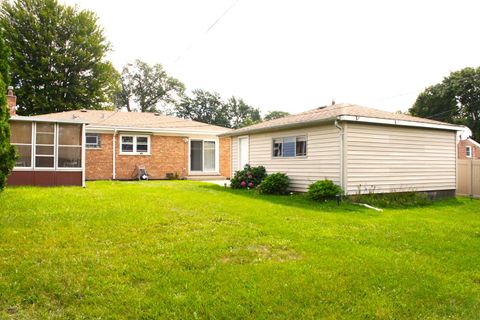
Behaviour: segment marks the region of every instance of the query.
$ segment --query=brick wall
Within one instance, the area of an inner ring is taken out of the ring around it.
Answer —
[[[113,134],[100,134],[100,140],[101,148],[95,149],[86,148],[86,168],[85,166],[86,178],[88,180],[103,180],[112,179],[113,165],[112,140]]]
[[[219,147],[219,152],[220,170],[220,174],[225,177],[230,178],[231,176],[231,153],[230,155],[231,149],[231,139],[230,137],[226,137],[224,138],[220,138],[219,141],[220,146]]]
[[[458,144],[458,158],[460,159],[480,159],[480,148],[479,148],[468,140],[461,140]],[[466,155],[466,146],[471,146],[472,153],[472,157],[471,158],[467,158]]]
[[[162,136],[158,136],[154,135],[150,136],[150,144],[151,150],[150,155],[120,155],[120,145],[119,134],[117,134],[116,143],[116,179],[137,179],[137,165],[141,165],[145,166],[151,179],[165,179],[167,173],[177,173],[180,178],[187,176],[189,162],[188,145],[185,141],[186,137]],[[112,134],[100,134],[101,148],[97,149],[86,149],[86,180],[107,180],[113,178],[112,171],[113,171]],[[220,174],[226,177],[230,177],[230,150],[231,138],[219,138],[219,148]]]
[[[119,155],[119,138],[117,137],[116,177],[116,179],[133,179],[137,178],[137,165],[142,165],[146,167],[150,179],[165,179],[167,173],[177,173],[179,177],[183,177],[187,175],[188,157],[188,143],[185,143],[184,137],[158,136],[152,135],[150,138],[151,155]]]

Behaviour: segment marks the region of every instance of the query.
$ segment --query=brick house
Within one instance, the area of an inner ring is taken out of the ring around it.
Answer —
[[[459,141],[458,146],[458,158],[461,159],[480,159],[480,143],[470,138],[466,138],[468,139],[461,140]]]
[[[10,120],[11,125],[21,118],[25,120],[34,120],[41,125],[45,123],[81,123],[85,125],[81,144],[84,151],[84,161],[80,161],[84,170],[84,180],[95,180],[112,179],[123,180],[138,179],[140,168],[144,168],[148,174],[148,179],[165,179],[171,177],[199,179],[204,178],[212,179],[230,178],[230,138],[218,136],[230,130],[226,128],[207,124],[195,121],[162,115],[157,113],[145,113],[95,110],[77,110],[30,117],[21,117],[13,115]],[[34,154],[40,149],[34,147],[25,152],[24,158],[35,159],[41,155]],[[22,134],[20,129],[12,132],[12,140]],[[24,169],[18,166],[14,170],[13,174]],[[52,150],[57,147],[58,142],[55,140]],[[55,125],[55,132],[61,129]],[[35,168],[35,161],[29,167]],[[52,163],[52,169],[56,169],[56,165]],[[15,108],[11,109],[14,114]]]
[[[86,180],[94,180],[111,179],[126,180],[138,178],[139,168],[144,167],[150,179],[163,179],[173,176],[181,178],[207,177],[211,178],[230,177],[230,138],[220,138],[219,135],[230,130],[226,128],[207,124],[195,121],[162,115],[158,113],[148,113],[94,110],[76,110],[65,112],[55,113],[38,116],[46,119],[79,120],[87,123],[85,140],[86,154]]]

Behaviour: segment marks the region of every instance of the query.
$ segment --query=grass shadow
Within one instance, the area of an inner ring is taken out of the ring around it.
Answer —
[[[230,194],[256,200],[267,201],[271,203],[293,207],[297,207],[301,209],[309,209],[317,211],[334,212],[364,212],[377,213],[376,211],[364,207],[347,200],[342,200],[339,205],[335,200],[333,200],[322,202],[318,202],[308,199],[304,194],[280,195],[266,195],[257,193],[255,190],[235,189],[227,188],[218,185],[206,183],[201,183],[198,187],[213,190],[226,192]],[[451,198],[436,199],[417,205],[391,205],[384,207],[380,207],[381,209],[402,210],[413,210],[421,208],[436,208],[455,207],[463,204],[463,201],[455,197]],[[480,200],[471,199],[471,201],[479,201]]]
[[[213,184],[203,183],[198,186],[201,188],[217,191],[222,191],[232,195],[244,197],[253,200],[258,200],[280,205],[323,212],[360,212],[373,211],[363,207],[349,203],[349,202],[342,201],[338,203],[334,200],[322,202],[316,202],[309,199],[302,194],[295,193],[290,195],[266,195],[257,193],[255,190],[235,189],[228,188]]]

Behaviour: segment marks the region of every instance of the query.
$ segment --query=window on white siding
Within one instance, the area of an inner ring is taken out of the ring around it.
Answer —
[[[289,137],[277,138],[273,139],[273,157],[298,157],[307,155],[307,136],[297,136],[295,137]]]
[[[100,148],[101,146],[100,134],[91,133],[87,133],[86,136],[86,148]]]
[[[121,154],[129,154],[146,155],[150,154],[150,136],[125,135],[121,135]]]
[[[472,156],[472,147],[470,146],[466,146],[466,156],[467,158],[471,158]]]

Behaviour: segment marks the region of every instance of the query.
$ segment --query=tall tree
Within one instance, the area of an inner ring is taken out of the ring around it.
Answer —
[[[267,121],[284,117],[290,115],[290,113],[282,111],[269,111],[264,118],[264,121]]]
[[[211,92],[199,89],[192,91],[192,97],[184,96],[181,102],[176,109],[176,116],[202,122],[230,128],[238,128],[260,122],[262,119],[258,108],[254,108],[246,104],[241,98],[237,98],[233,96],[225,102],[217,92]]]
[[[183,118],[189,119],[219,126],[230,127],[229,115],[227,106],[223,102],[219,94],[215,92],[210,92],[200,89],[192,90],[192,97],[185,96],[177,107],[176,111],[176,115]]]
[[[254,108],[246,104],[243,99],[232,96],[226,103],[226,108],[229,113],[229,127],[234,128],[234,129],[254,124],[262,121],[259,109],[258,108]]]
[[[121,89],[117,96],[116,104],[117,108],[125,108],[129,111],[133,111],[132,101],[138,105],[141,112],[155,112],[166,111],[167,108],[178,103],[185,89],[184,85],[178,80],[168,75],[161,64],[156,64],[152,66],[140,60],[136,60],[133,64],[128,64],[123,70],[121,76]]]
[[[15,163],[16,154],[14,147],[10,145],[10,130],[8,121],[9,117],[9,109],[7,105],[6,94],[6,85],[9,81],[9,76],[7,60],[8,55],[8,51],[4,43],[3,37],[0,31],[0,191],[4,190],[6,180],[12,169]]]
[[[105,59],[110,47],[104,36],[102,28],[97,24],[97,17],[93,12],[59,4],[57,0],[17,0],[13,2],[4,1],[0,13],[0,26],[4,33],[5,41],[11,52],[10,64],[12,83],[15,88],[19,103],[18,113],[25,115],[39,114],[84,108],[99,109],[110,106],[113,93],[117,88],[117,76],[112,64]]]
[[[473,139],[480,139],[480,68],[466,68],[459,71],[453,72],[440,83],[426,88],[424,92],[420,93],[414,105],[409,109],[409,113],[413,115],[441,121],[449,122],[468,126],[472,131]]]

